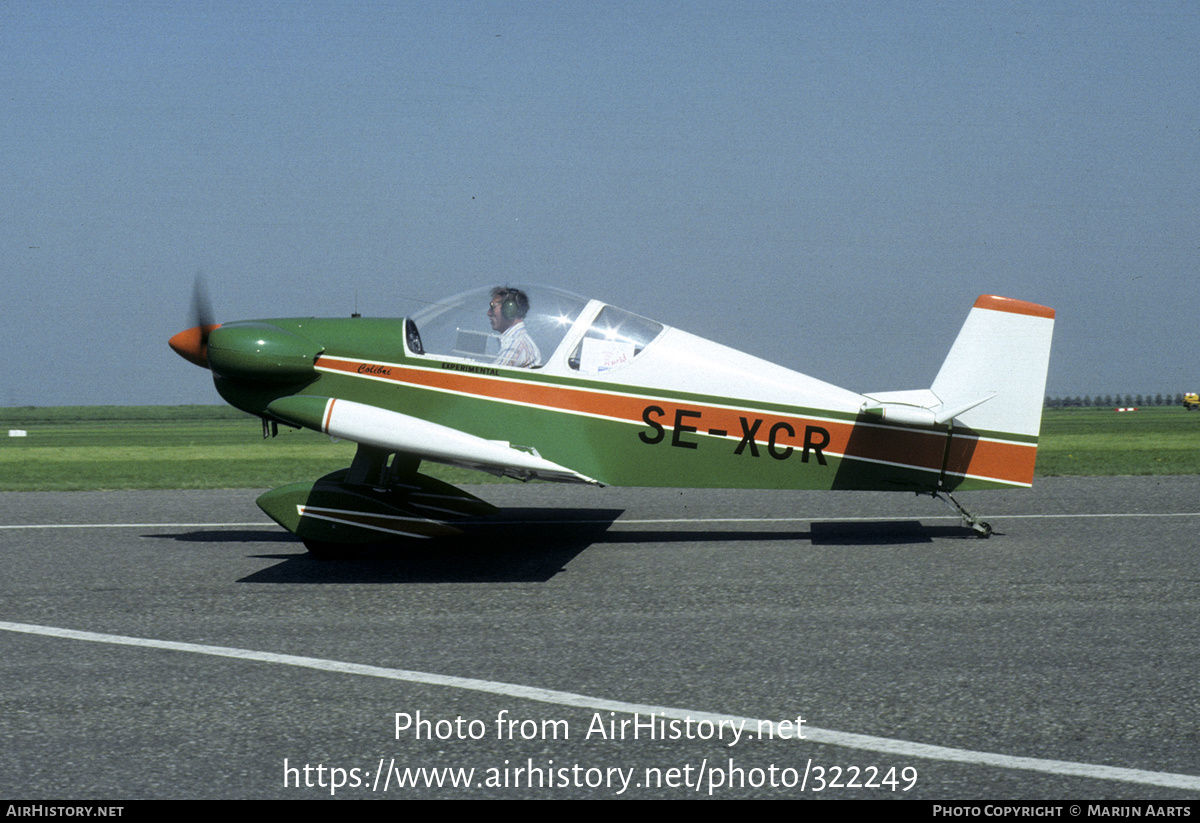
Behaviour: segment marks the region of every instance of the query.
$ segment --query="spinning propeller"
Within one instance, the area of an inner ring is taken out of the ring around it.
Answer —
[[[201,275],[197,274],[194,283],[192,303],[192,312],[196,325],[171,337],[168,344],[177,354],[196,365],[209,369],[208,356],[208,341],[210,333],[220,325],[213,323],[213,314],[210,301]]]
[[[293,384],[310,382],[316,378],[314,366],[324,347],[299,333],[299,326],[291,321],[239,321],[222,324],[214,323],[212,310],[202,278],[197,274],[193,292],[192,312],[196,325],[171,337],[168,343],[174,351],[189,362],[207,369],[224,382],[237,381],[257,387],[267,384]]]

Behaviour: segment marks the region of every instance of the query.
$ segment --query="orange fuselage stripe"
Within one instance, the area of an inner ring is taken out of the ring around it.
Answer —
[[[697,429],[696,434],[741,438],[761,419],[752,439],[761,446],[773,441],[776,449],[803,449],[806,427],[819,427],[830,435],[825,453],[940,472],[945,458],[950,473],[1025,485],[1031,483],[1036,449],[1034,445],[961,436],[953,438],[947,457],[945,433],[847,422],[827,418],[786,416],[773,412],[706,405],[689,401],[640,397],[593,390],[506,379],[468,372],[417,368],[395,365],[377,366],[343,358],[320,357],[317,368],[420,388],[461,394],[494,401],[537,406],[551,410],[601,417],[643,425],[647,408],[655,405],[664,411],[651,413],[656,423],[673,430],[678,408],[700,413],[682,418],[683,424]]]

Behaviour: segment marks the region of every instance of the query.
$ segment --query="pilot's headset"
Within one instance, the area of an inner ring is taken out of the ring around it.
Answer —
[[[528,311],[528,299],[522,290],[515,289],[510,289],[508,295],[501,304],[501,314],[504,319],[509,320],[513,320],[523,316]]]

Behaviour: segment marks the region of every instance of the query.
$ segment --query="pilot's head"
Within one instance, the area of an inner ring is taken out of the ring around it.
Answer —
[[[529,309],[529,299],[523,291],[505,286],[498,286],[492,289],[490,302],[487,314],[493,330],[502,333],[518,322],[524,319]]]

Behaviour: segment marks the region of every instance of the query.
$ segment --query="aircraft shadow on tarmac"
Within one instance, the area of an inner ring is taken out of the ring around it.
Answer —
[[[299,539],[272,526],[264,526],[260,528],[228,529],[214,529],[181,533],[145,534],[141,537],[175,540],[179,542],[212,544],[223,543],[300,543]]]
[[[914,520],[878,521],[813,521],[808,529],[774,530],[692,530],[610,529],[625,511],[618,509],[513,508],[492,517],[461,523],[465,533],[456,537],[352,549],[341,561],[317,560],[304,551],[255,556],[279,559],[279,564],[242,578],[241,582],[270,583],[317,583],[546,582],[565,569],[569,562],[592,545],[615,544],[807,542],[813,546],[894,546],[928,544],[937,539],[978,539],[970,529],[956,525],[928,526]],[[260,529],[209,530],[170,534],[149,534],[144,536],[196,543],[261,543],[300,549],[300,540],[271,526]]]

